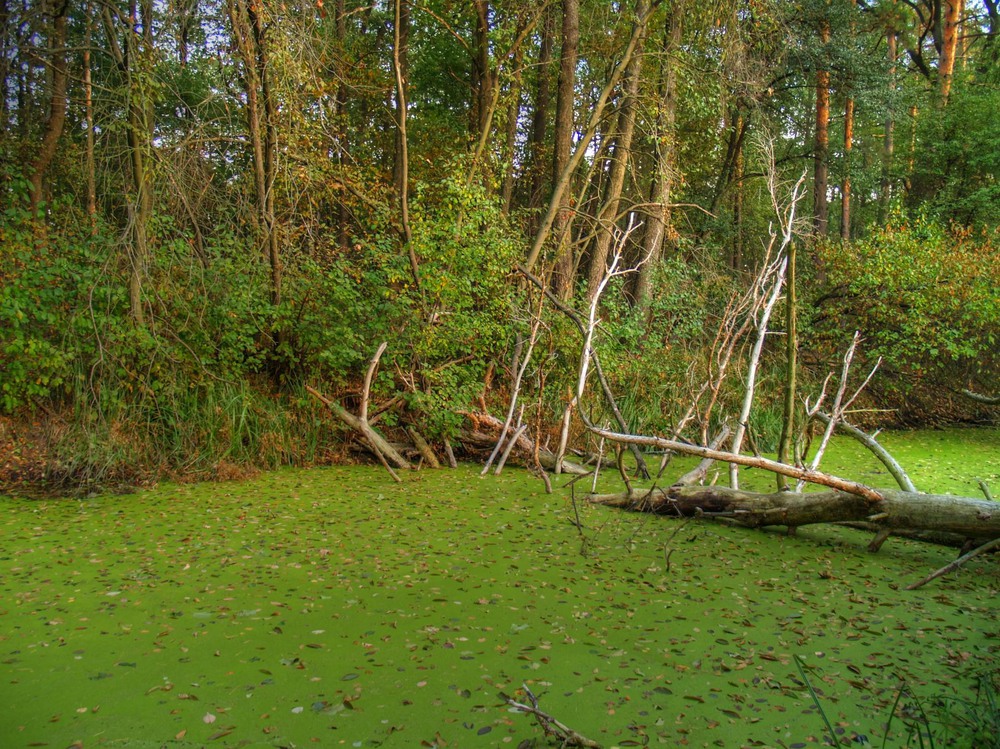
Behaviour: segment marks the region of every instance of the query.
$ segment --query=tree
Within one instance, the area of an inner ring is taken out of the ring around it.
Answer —
[[[234,42],[242,67],[244,92],[246,97],[244,109],[251,150],[258,222],[265,261],[270,269],[272,304],[280,304],[282,296],[282,263],[279,234],[275,211],[275,185],[277,173],[277,108],[271,80],[272,76],[268,35],[263,14],[268,11],[262,3],[249,3],[245,0],[227,0],[226,7]]]
[[[659,263],[664,243],[671,226],[672,209],[670,205],[677,176],[677,61],[674,56],[680,53],[685,6],[683,2],[676,2],[671,9],[665,28],[661,58],[661,66],[654,132],[654,151],[649,201],[651,205],[647,215],[642,248],[644,262],[637,273],[633,295],[636,306],[647,305],[652,292],[652,280]]]
[[[51,76],[51,94],[49,104],[49,111],[38,153],[29,168],[29,178],[31,185],[31,205],[34,210],[42,200],[42,183],[46,172],[55,154],[65,121],[68,101],[67,93],[68,70],[66,57],[68,0],[49,0],[46,4],[45,13],[50,19],[49,37]]]
[[[597,217],[596,236],[591,250],[587,289],[588,299],[593,297],[605,272],[613,236],[613,229],[618,222],[623,187],[630,163],[633,135],[635,130],[637,102],[643,58],[642,49],[645,39],[644,27],[637,39],[636,49],[624,71],[622,91],[613,143],[610,148],[610,168],[604,193],[602,197],[603,203]],[[649,3],[641,0],[636,5],[636,15],[642,19],[649,14]]]
[[[568,228],[571,222],[570,209],[570,196],[567,183],[571,175],[569,169],[572,141],[575,125],[574,119],[575,109],[576,73],[578,61],[579,29],[579,0],[562,0],[562,12],[560,60],[556,99],[551,178],[553,202],[558,196],[558,209],[552,223],[552,230],[556,238],[556,248],[554,254],[554,283],[560,298],[566,299],[571,292],[573,277],[573,258]]]
[[[153,0],[131,0],[126,14],[123,9],[109,4],[102,6],[102,19],[109,50],[124,81],[127,113],[127,140],[130,170],[130,182],[126,195],[130,240],[127,244],[129,304],[132,320],[139,326],[145,325],[143,290],[150,253],[148,230],[153,208],[153,189],[150,163],[154,123],[152,106],[153,68],[155,53],[153,34]],[[119,41],[119,26],[122,26],[122,41]]]
[[[951,90],[957,53],[963,5],[963,0],[943,0],[943,37],[941,41],[938,71],[938,98],[939,106],[943,108],[947,105]]]
[[[830,73],[826,65],[821,61],[816,72],[816,90],[814,152],[814,207],[813,220],[815,233],[820,236],[825,236],[828,228],[828,178],[830,99]],[[829,18],[822,17],[819,22],[820,41],[824,48],[830,43],[831,33]]]

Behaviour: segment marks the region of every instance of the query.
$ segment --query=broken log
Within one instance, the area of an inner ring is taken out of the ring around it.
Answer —
[[[437,469],[441,467],[441,464],[433,450],[417,429],[411,426],[407,428],[407,432],[416,448],[426,463],[432,468]]]
[[[779,492],[767,494],[749,492],[720,487],[673,486],[664,489],[642,490],[606,495],[589,495],[588,500],[595,504],[676,516],[724,517],[747,527],[781,526],[794,527],[819,523],[866,522],[880,529],[943,532],[984,540],[1000,537],[1000,504],[978,499],[948,495],[923,494],[898,490],[880,489],[881,498],[876,501],[847,491],[828,491],[804,493]]]
[[[475,430],[470,431],[464,430],[458,433],[458,439],[464,443],[486,449],[492,448],[496,443],[496,437],[481,431]],[[524,461],[529,467],[533,463],[534,447],[534,442],[524,434],[520,434],[514,444],[519,453],[525,456]],[[540,448],[538,452],[538,460],[542,467],[548,470],[554,470],[556,463],[556,455],[550,451]],[[572,475],[586,475],[590,473],[589,469],[572,462],[562,460],[562,472]]]
[[[367,419],[363,420],[347,411],[340,404],[324,395],[310,386],[306,386],[306,390],[314,397],[325,405],[339,420],[361,435],[372,450],[380,459],[394,464],[396,468],[407,469],[412,468],[411,464],[380,434],[369,425]]]
[[[974,401],[987,405],[1000,405],[1000,395],[987,395],[975,392],[968,389],[962,389],[960,392],[966,397]]]

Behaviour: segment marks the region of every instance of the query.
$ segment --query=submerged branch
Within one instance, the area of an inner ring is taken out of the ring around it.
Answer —
[[[582,747],[586,749],[600,749],[600,744],[586,737],[567,726],[556,718],[540,710],[537,698],[526,685],[521,685],[531,705],[518,702],[502,691],[499,696],[512,708],[516,711],[531,715],[536,719],[546,736],[551,736],[561,743],[561,747]]]
[[[994,549],[1000,546],[1000,537],[997,537],[960,557],[944,567],[937,570],[920,581],[907,586],[905,590],[914,590],[937,578],[949,573],[953,571],[971,559],[981,554]]]

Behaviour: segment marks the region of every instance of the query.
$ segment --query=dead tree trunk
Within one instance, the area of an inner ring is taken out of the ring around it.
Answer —
[[[782,526],[792,527],[820,523],[867,522],[881,529],[906,531],[921,530],[958,534],[969,538],[988,539],[1000,537],[1000,504],[974,498],[928,494],[885,489],[879,491],[881,498],[876,501],[846,491],[828,491],[799,494],[788,492],[761,494],[716,487],[677,486],[646,491],[640,489],[607,495],[591,495],[588,500],[596,504],[677,516],[725,517],[747,527]]]
[[[373,452],[385,466],[396,481],[400,480],[389,465],[390,461],[396,468],[407,469],[412,468],[411,464],[380,434],[369,424],[368,413],[368,406],[371,384],[378,363],[388,344],[383,342],[370,362],[365,378],[358,416],[351,414],[338,403],[311,387],[306,385],[306,391],[322,402],[341,421],[362,436]]]
[[[464,442],[483,448],[492,448],[498,444],[498,436],[503,432],[504,422],[487,413],[463,412],[472,424],[472,430],[460,432],[459,438]],[[529,465],[533,465],[534,457],[537,453],[538,463],[547,470],[554,470],[557,463],[557,456],[549,450],[538,445],[522,430],[518,430],[511,438],[508,446],[526,456],[525,462]],[[574,475],[585,475],[591,472],[586,467],[561,459],[560,463],[562,472]]]

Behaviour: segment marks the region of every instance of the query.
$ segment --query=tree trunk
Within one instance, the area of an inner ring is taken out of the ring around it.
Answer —
[[[642,47],[645,36],[644,32],[638,39],[636,51],[625,70],[624,83],[611,157],[611,166],[603,205],[599,214],[597,232],[590,258],[587,291],[588,299],[592,299],[606,272],[608,256],[613,240],[626,173],[629,167],[631,155],[631,145],[635,127],[637,103],[642,63]],[[636,12],[642,18],[648,12],[648,0],[638,0]]]
[[[530,138],[528,145],[528,175],[529,193],[527,203],[529,208],[536,209],[541,206],[545,182],[545,167],[546,135],[551,91],[549,66],[551,62],[554,13],[550,7],[545,10],[542,33],[540,41],[536,69],[537,80]]]
[[[745,196],[744,184],[745,176],[745,161],[742,146],[736,151],[733,177],[734,187],[732,216],[733,240],[730,265],[733,270],[738,271],[742,270],[744,251],[743,245]],[[743,114],[738,116],[742,120]]]
[[[52,18],[49,39],[50,52],[49,57],[52,73],[49,111],[44,133],[38,152],[29,169],[30,203],[33,212],[42,200],[42,184],[44,176],[55,155],[58,143],[64,126],[68,101],[67,92],[68,74],[66,56],[67,22],[68,0],[51,0],[50,10]]]
[[[957,53],[963,0],[943,0],[944,9],[943,28],[943,39],[938,69],[938,104],[942,109],[947,105],[951,90]]]
[[[890,29],[886,31],[887,55],[889,65],[890,87],[890,105],[887,111],[884,132],[882,155],[882,171],[879,201],[879,211],[878,224],[884,227],[887,222],[892,198],[892,174],[894,151],[894,115],[892,110],[895,88],[895,83],[897,52],[897,36],[894,30]]]
[[[844,121],[844,151],[843,174],[841,189],[842,195],[840,237],[845,242],[849,242],[851,235],[851,196],[852,184],[851,179],[854,119],[855,115],[855,100],[853,94],[852,85],[849,81],[846,86],[848,90],[845,106]],[[853,14],[850,25],[851,44],[855,45],[856,26]],[[857,0],[851,0],[852,14],[856,10]]]
[[[140,63],[140,57],[152,55],[152,3],[148,0],[143,1],[141,24],[138,5],[132,0],[126,21],[127,25],[124,36],[124,46],[119,46],[115,22],[110,6],[105,5],[101,11],[109,46],[109,51],[126,80],[127,100],[127,137],[130,178],[126,199],[131,238],[126,247],[128,266],[128,283],[130,314],[134,324],[141,326],[145,324],[142,289],[149,252],[147,234],[148,223],[152,209],[151,177],[148,171],[146,155],[150,146],[152,122],[152,109],[150,99],[150,81],[143,79],[149,76],[150,65]],[[116,10],[116,16],[121,20],[122,14]],[[140,38],[140,25],[143,30]]]
[[[562,200],[570,186],[572,175],[587,153],[603,117],[607,103],[616,87],[636,48],[639,38],[643,35],[650,13],[636,19],[627,45],[592,109],[586,127],[575,148],[568,162],[553,186],[552,193],[547,210],[541,221],[523,267],[530,273],[537,262],[543,248],[551,235],[556,216],[563,204]]]
[[[269,57],[260,9],[255,5],[248,5],[246,0],[229,0],[227,4],[235,45],[244,69],[244,88],[247,98],[245,109],[253,162],[257,218],[262,236],[265,260],[270,268],[272,301],[276,304],[280,303],[282,270],[274,207],[274,185],[276,177],[276,112],[270,84]]]
[[[394,156],[394,180],[400,207],[401,238],[407,252],[412,277],[416,287],[420,289],[419,264],[412,243],[412,237],[409,219],[409,199],[408,195],[409,173],[408,135],[407,128],[407,87],[410,16],[408,3],[404,0],[394,0],[393,47],[393,68],[395,79],[396,107],[396,124]]]
[[[337,125],[337,160],[342,180],[348,159],[350,129],[347,114],[348,92],[346,80],[342,77],[338,86],[335,102]],[[346,199],[342,194],[337,203],[337,245],[344,253],[350,246],[350,224],[351,218]],[[346,61],[347,41],[347,15],[346,0],[336,0],[335,11],[335,31],[338,49],[341,59]]]
[[[923,530],[956,534],[977,539],[1000,538],[1000,505],[985,500],[947,495],[925,494],[885,489],[879,491],[883,498],[875,502],[844,491],[828,491],[799,494],[788,492],[760,494],[719,487],[680,486],[648,491],[642,490],[606,495],[591,495],[589,499],[592,503],[670,515],[727,517],[746,527],[783,526],[792,527],[820,523],[867,522],[886,530]]]
[[[732,123],[729,135],[726,154],[714,187],[712,200],[710,204],[709,212],[714,214],[717,210],[727,187],[731,182],[735,173],[738,156],[742,151],[744,141],[749,125],[750,118],[748,114],[735,108],[730,118]]]
[[[266,230],[268,263],[270,267],[272,303],[277,305],[281,302],[282,286],[282,264],[275,208],[275,188],[277,173],[277,107],[272,88],[269,44],[265,34],[265,29],[260,7],[254,2],[247,6],[252,23],[264,116],[263,145],[264,165],[266,180],[265,201],[263,214]]]
[[[557,199],[555,191],[570,161],[574,122],[576,70],[578,59],[579,29],[579,0],[563,0],[562,30],[561,34],[560,69],[557,89],[552,168],[553,200]],[[570,191],[565,189],[558,196],[558,211],[555,216],[552,228],[556,238],[555,264],[553,277],[555,292],[560,299],[567,299],[572,289],[573,261],[570,239],[567,235],[570,221]]]
[[[840,232],[842,241],[847,242],[851,239],[851,212],[852,184],[851,179],[855,101],[853,96],[848,96],[845,105],[844,132],[844,171],[842,184],[841,223]]]
[[[675,3],[669,19],[663,47],[663,63],[655,133],[655,162],[650,193],[651,208],[643,238],[643,256],[646,261],[640,268],[636,278],[634,296],[636,306],[643,306],[647,304],[651,295],[653,278],[661,257],[664,242],[671,224],[671,211],[670,204],[677,173],[676,146],[677,66],[672,57],[680,47],[683,28],[683,2]]]
[[[473,144],[483,137],[483,132],[488,126],[488,114],[492,107],[493,79],[490,67],[489,38],[489,19],[490,9],[488,0],[473,0],[473,10],[475,14],[472,56],[473,105],[470,110],[471,119],[470,127]]]
[[[786,274],[786,333],[785,337],[786,353],[783,414],[782,427],[779,439],[777,459],[783,463],[791,463],[797,398],[798,346],[797,327],[797,274],[796,263],[797,255],[795,241],[788,244],[788,262]],[[781,474],[776,474],[777,488],[781,492],[787,489],[787,478]]]
[[[828,203],[828,169],[830,102],[830,73],[824,62],[816,74],[816,101],[814,163],[814,232],[821,237],[827,235],[829,210]],[[827,45],[830,41],[830,28],[828,22],[824,20],[820,32],[822,44]]]
[[[10,125],[9,99],[10,93],[8,79],[11,67],[10,55],[13,47],[18,46],[11,39],[11,12],[9,6],[10,0],[0,0],[0,131],[6,131]]]
[[[507,111],[507,115],[504,154],[504,173],[501,186],[501,199],[504,213],[509,215],[513,205],[513,197],[515,181],[515,171],[518,125],[521,107],[522,71],[524,55],[524,43],[518,45],[512,60],[513,72],[508,94],[510,98]],[[519,28],[518,36],[519,38],[524,28]]]
[[[92,4],[88,0],[86,11],[86,23],[85,40],[83,54],[83,77],[85,104],[85,119],[86,133],[85,156],[85,169],[87,177],[87,187],[86,210],[92,225],[92,229],[96,229],[96,184],[94,119],[91,62],[91,52],[93,29]]]

